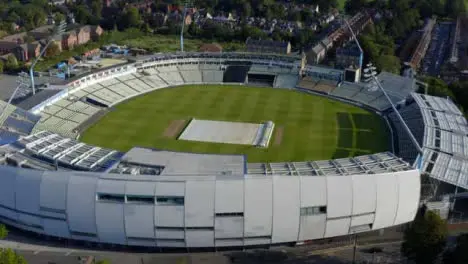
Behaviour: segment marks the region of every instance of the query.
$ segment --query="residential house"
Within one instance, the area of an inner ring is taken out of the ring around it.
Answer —
[[[337,48],[336,53],[336,58],[335,67],[341,68],[343,69],[348,67],[353,66],[357,68],[361,68],[362,67],[363,59],[363,53],[356,44],[351,44],[343,47]]]
[[[73,32],[68,32],[62,35],[62,38],[61,45],[63,49],[70,50],[74,48],[78,43],[78,39],[76,33],[77,32],[71,31]]]
[[[333,47],[333,43],[326,37],[325,37],[313,46],[306,55],[307,61],[308,63],[313,64],[319,64],[325,58],[327,51]]]
[[[29,32],[29,34],[37,40],[45,39],[51,36],[51,34],[53,34],[54,25],[46,25],[34,29]]]
[[[85,44],[91,40],[91,33],[90,28],[85,26],[86,27],[81,27],[77,29],[76,30],[77,40],[77,44],[80,45]]]
[[[206,43],[201,46],[199,50],[201,52],[214,52],[221,53],[223,49],[221,45],[216,43]]]
[[[310,64],[317,64],[319,63],[325,58],[326,54],[326,50],[324,46],[320,43],[318,43],[312,47],[306,54],[307,62]]]
[[[290,42],[286,42],[269,40],[255,40],[249,37],[246,42],[246,47],[248,52],[270,53],[289,54],[291,53],[291,46]]]

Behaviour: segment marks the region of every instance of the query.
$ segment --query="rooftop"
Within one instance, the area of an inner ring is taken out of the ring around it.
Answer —
[[[135,147],[130,150],[122,157],[121,162],[139,165],[158,167],[164,167],[160,174],[163,175],[198,175],[202,174],[215,175],[244,175],[246,158],[242,155],[228,155],[206,154],[202,154],[178,152]]]

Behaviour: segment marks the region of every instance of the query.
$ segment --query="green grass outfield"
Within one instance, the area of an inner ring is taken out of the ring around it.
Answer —
[[[282,89],[263,88],[239,86],[201,85],[192,85],[173,88],[161,89],[117,105],[114,110],[105,116],[82,134],[81,140],[88,143],[123,151],[127,151],[134,146],[148,147],[160,149],[205,153],[246,154],[249,162],[318,160],[361,155],[390,150],[389,133],[385,123],[379,116],[357,107],[318,96],[308,95],[304,93]],[[261,122],[269,120],[275,122],[276,128],[283,127],[284,131],[280,145],[275,145],[275,132],[268,148],[263,149],[252,146],[182,141],[163,137],[164,132],[173,120],[188,120],[192,118],[214,120],[252,122]]]

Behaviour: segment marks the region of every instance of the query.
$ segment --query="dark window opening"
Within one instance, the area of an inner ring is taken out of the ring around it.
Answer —
[[[162,205],[184,205],[184,197],[178,196],[160,196],[156,198],[157,204]]]
[[[127,202],[130,203],[139,203],[150,204],[154,204],[155,200],[155,198],[154,197],[144,196],[127,196]]]
[[[242,212],[231,212],[229,213],[216,213],[216,217],[243,217],[244,215],[244,213]]]
[[[125,198],[124,195],[112,194],[98,194],[98,201],[114,202],[118,202],[121,203],[125,202]]]

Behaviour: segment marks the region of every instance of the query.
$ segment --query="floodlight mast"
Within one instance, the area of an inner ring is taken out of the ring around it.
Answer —
[[[47,49],[49,45],[53,42],[53,38],[60,36],[65,32],[66,28],[66,22],[62,20],[59,24],[59,25],[54,28],[54,33],[50,39],[49,39],[44,47],[41,51],[39,55],[35,59],[31,65],[29,72],[31,84],[31,89],[32,87],[33,94],[35,94],[35,89],[34,72],[34,68],[37,63],[42,56],[43,56]]]
[[[372,80],[382,92],[386,98],[389,102],[393,110],[409,136],[412,142],[417,149],[421,156],[423,155],[423,151],[421,147],[411,131],[405,122],[396,108],[388,95],[382,86],[380,82],[377,77],[376,67],[369,63],[364,70],[364,77],[368,80]],[[362,53],[363,51],[357,38],[352,28],[346,19],[343,19],[348,27],[353,39]]]
[[[187,1],[184,5],[184,9],[183,13],[181,29],[180,38],[180,44],[181,52],[184,52],[184,36],[183,36],[185,25],[185,19],[187,14],[187,10],[191,5],[190,1]]]

